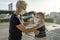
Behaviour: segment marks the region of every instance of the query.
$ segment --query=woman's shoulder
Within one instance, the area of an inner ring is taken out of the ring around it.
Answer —
[[[17,14],[13,14],[12,13],[11,18],[17,18],[16,15]]]

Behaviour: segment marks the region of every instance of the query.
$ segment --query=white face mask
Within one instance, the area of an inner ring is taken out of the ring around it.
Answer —
[[[37,24],[39,23],[40,19],[35,16],[32,14],[32,16],[34,19],[34,23]]]
[[[27,12],[25,11],[27,10],[23,10],[19,13],[22,15]]]
[[[27,12],[24,10],[23,10],[19,13],[22,15]],[[18,15],[18,19],[20,16],[21,15]]]
[[[18,15],[18,18],[20,18],[20,15]]]
[[[39,23],[40,19],[35,17],[34,19],[34,23],[37,24]]]
[[[35,17],[34,14],[30,15],[34,18]]]

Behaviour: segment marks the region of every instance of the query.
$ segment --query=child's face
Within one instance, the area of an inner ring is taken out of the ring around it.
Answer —
[[[37,15],[36,17],[40,19],[43,19],[42,15]]]

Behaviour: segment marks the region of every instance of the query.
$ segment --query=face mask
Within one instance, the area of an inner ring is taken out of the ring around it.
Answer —
[[[35,17],[34,19],[34,23],[37,24],[39,23],[40,19]]]
[[[25,11],[27,10],[23,10],[19,13],[22,15],[27,12]]]
[[[20,15],[18,15],[18,18],[20,18]]]
[[[32,14],[32,16],[34,19],[34,23],[37,24],[39,23],[40,19],[35,16]]]
[[[19,14],[23,15],[23,14],[27,12],[24,10],[22,10]],[[20,16],[21,15],[18,15],[18,19]]]

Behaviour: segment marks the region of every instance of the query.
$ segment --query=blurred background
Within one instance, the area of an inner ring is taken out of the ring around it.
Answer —
[[[48,33],[47,38],[49,39],[46,40],[60,40],[60,30],[59,32],[60,28],[60,7],[59,3],[60,5],[60,0],[25,0],[28,4],[26,11],[26,13],[22,15],[23,20],[26,22],[31,18],[32,18],[32,14],[34,14],[34,12],[43,12],[45,15],[45,23],[47,31],[47,35]],[[18,0],[0,0],[0,40],[8,40],[8,35],[9,31],[8,33],[9,29],[9,20],[11,16],[15,11],[16,10],[15,5]],[[51,32],[51,33],[50,34],[50,32]],[[54,33],[55,33],[55,34],[54,35]],[[51,34],[52,34],[52,35],[51,36]],[[55,35],[57,36],[54,36]],[[49,37],[50,38],[48,38],[48,37]]]

